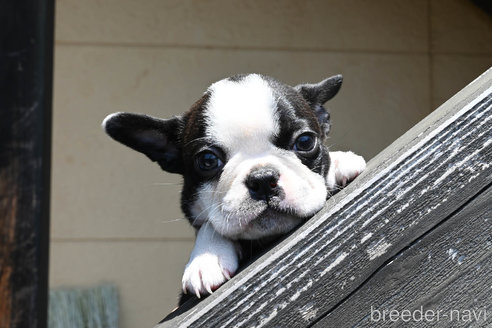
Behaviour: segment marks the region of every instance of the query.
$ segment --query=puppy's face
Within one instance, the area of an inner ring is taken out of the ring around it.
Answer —
[[[301,85],[294,88],[285,85],[271,78],[255,74],[249,74],[222,80],[211,85],[200,100],[182,117],[163,120],[137,114],[118,113],[109,116],[104,123],[105,129],[113,138],[145,154],[167,171],[182,174],[184,178],[184,186],[182,194],[182,209],[196,228],[209,221],[217,232],[229,238],[255,239],[287,232],[321,209],[327,197],[326,177],[329,167],[329,155],[323,141],[329,130],[329,116],[321,105],[336,94],[341,84],[341,76],[336,76],[315,84]]]

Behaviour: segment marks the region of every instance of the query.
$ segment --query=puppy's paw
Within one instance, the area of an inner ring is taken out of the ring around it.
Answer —
[[[363,157],[355,154],[352,152],[334,152],[330,153],[332,164],[335,168],[335,179],[338,186],[344,187],[353,180],[361,173],[366,169],[366,163]]]
[[[203,253],[191,259],[189,263],[186,266],[182,280],[182,287],[184,293],[190,292],[195,294],[199,298],[203,295],[208,293],[210,294],[233,276],[236,272],[238,268],[238,258],[236,254],[222,254],[222,256],[210,253]]]

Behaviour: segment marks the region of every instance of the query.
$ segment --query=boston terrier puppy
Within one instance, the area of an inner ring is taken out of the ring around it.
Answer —
[[[196,231],[196,241],[182,279],[183,293],[192,293],[198,297],[211,293],[237,272],[241,257],[256,245],[275,236],[284,235],[312,216],[322,208],[327,198],[351,181],[365,169],[365,159],[350,152],[330,152],[324,142],[330,130],[330,116],[323,105],[338,93],[342,82],[342,75],[330,77],[316,84],[300,84],[292,88],[270,77],[258,74],[244,74],[223,79],[211,85],[185,115],[165,119],[130,113],[113,113],[103,121],[104,130],[114,139],[147,156],[167,172],[181,174],[183,178],[181,208]]]

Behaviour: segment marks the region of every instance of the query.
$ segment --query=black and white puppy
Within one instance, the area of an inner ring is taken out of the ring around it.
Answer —
[[[168,172],[181,174],[184,178],[181,205],[183,211],[197,232],[195,245],[182,278],[183,291],[193,293],[198,296],[211,293],[237,272],[244,241],[260,240],[287,233],[321,209],[329,196],[354,178],[365,169],[365,159],[350,152],[330,152],[323,143],[330,129],[329,114],[322,105],[337,94],[343,79],[339,74],[315,84],[302,84],[292,88],[270,77],[257,74],[232,76],[212,84],[184,116],[162,119],[133,113],[116,113],[108,116],[103,123],[104,130],[114,139],[146,155]]]

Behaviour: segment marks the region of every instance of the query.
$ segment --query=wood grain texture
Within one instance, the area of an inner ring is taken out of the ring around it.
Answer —
[[[396,141],[370,162],[366,172],[345,189],[327,201],[323,210],[274,248],[197,306],[173,319],[163,323],[159,327],[191,326],[196,327],[287,327],[312,325],[349,298],[392,258],[445,220],[492,182],[492,78],[492,70],[489,70]],[[484,281],[477,278],[476,284],[485,285]]]
[[[486,190],[470,201],[430,232],[419,239],[376,272],[370,280],[322,319],[313,326],[318,327],[386,327],[404,323],[406,327],[421,327],[425,325],[435,327],[469,327],[472,323],[474,327],[488,327],[492,326],[492,205],[492,188],[489,184]],[[403,319],[394,312],[393,320],[388,316],[391,310],[401,311],[408,310],[415,319]],[[419,311],[428,312],[427,319],[420,317]],[[386,314],[383,320],[383,310]]]
[[[4,1],[0,3],[0,208],[0,327],[45,327],[47,323],[48,280],[49,206],[51,130],[52,56],[53,48],[53,23],[54,5],[53,1],[26,0],[28,1]]]

